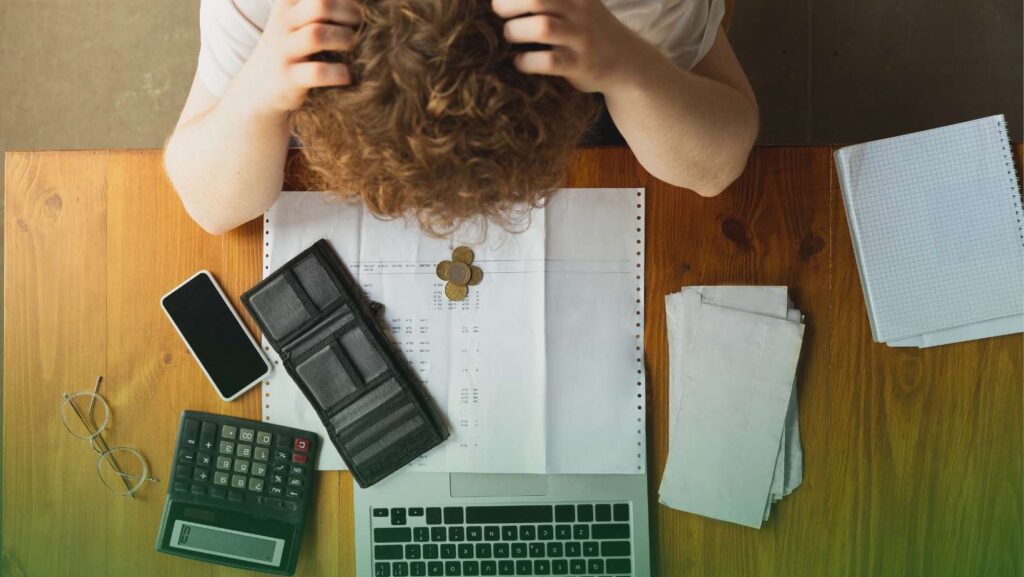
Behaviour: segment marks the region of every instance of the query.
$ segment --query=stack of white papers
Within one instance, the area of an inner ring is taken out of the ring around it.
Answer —
[[[768,519],[772,504],[790,494],[802,482],[802,460],[795,379],[804,328],[802,315],[789,300],[786,287],[726,286],[687,287],[666,297],[670,374],[669,397],[669,455],[659,493],[660,503],[676,509],[756,528]]]

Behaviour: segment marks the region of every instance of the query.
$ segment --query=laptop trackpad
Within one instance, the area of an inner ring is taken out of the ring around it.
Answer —
[[[510,474],[476,474],[460,473],[450,475],[450,491],[452,497],[480,497],[503,496],[545,496],[548,492],[548,475]]]

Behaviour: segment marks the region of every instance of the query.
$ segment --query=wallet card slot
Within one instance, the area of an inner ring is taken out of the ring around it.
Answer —
[[[345,331],[356,325],[355,316],[344,306],[337,309],[326,317],[318,321],[314,326],[310,327],[299,336],[282,348],[284,355],[293,358],[298,362],[304,359],[307,354],[325,341],[340,335]],[[357,377],[358,373],[353,375]]]
[[[313,303],[322,311],[343,297],[340,289],[317,254],[311,253],[292,268],[296,277]]]
[[[414,405],[398,397],[394,406],[390,403],[377,408],[374,413],[361,421],[362,425],[358,423],[346,429],[350,433],[346,436],[340,432],[336,435],[351,455],[356,454],[383,437],[388,432],[411,420],[422,421]]]
[[[256,291],[250,298],[251,311],[258,319],[263,327],[272,339],[279,342],[312,319],[313,315],[304,304],[300,295],[284,277],[278,276]]]
[[[364,382],[370,382],[383,374],[387,369],[387,364],[383,356],[360,326],[345,333],[341,338],[341,343],[345,351],[357,368],[362,376]]]
[[[331,339],[327,343],[311,354],[304,360],[296,365],[295,371],[305,387],[316,400],[320,408],[331,407],[342,402],[360,389],[359,383],[354,377],[354,369],[346,361],[337,340]]]
[[[390,379],[383,384],[369,390],[357,399],[328,418],[336,435],[344,436],[347,428],[356,424],[362,419],[371,413],[376,408],[405,393],[395,379]]]
[[[286,279],[300,299],[312,318],[320,314],[320,309],[316,305],[300,282],[293,269],[290,267],[281,271],[281,273]]]
[[[417,415],[404,422],[398,423],[390,430],[351,456],[356,466],[360,467],[375,460],[378,456],[382,456],[389,463],[402,463],[405,451],[400,451],[402,445],[407,446],[414,443],[409,443],[410,438],[414,441],[418,438],[417,434],[424,424],[423,419]]]

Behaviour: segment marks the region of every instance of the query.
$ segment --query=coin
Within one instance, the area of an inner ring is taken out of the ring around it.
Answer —
[[[464,263],[468,265],[474,261],[475,256],[473,250],[465,246],[461,246],[454,249],[452,256],[453,260],[455,261]]]
[[[449,300],[456,301],[460,301],[465,299],[468,293],[468,287],[461,285],[457,285],[450,282],[445,285],[445,294]]]
[[[471,272],[470,279],[467,285],[473,286],[477,285],[481,282],[483,277],[483,273],[482,269],[476,266],[470,266]]]
[[[436,268],[436,273],[438,277],[442,280],[448,280],[449,270],[453,262],[446,260],[439,263]]]
[[[462,262],[453,262],[449,268],[448,273],[448,280],[453,284],[464,286],[468,284],[471,278],[471,273],[470,266]]]

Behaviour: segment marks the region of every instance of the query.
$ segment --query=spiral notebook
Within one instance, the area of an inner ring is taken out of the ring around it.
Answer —
[[[1021,331],[1024,326],[1024,218],[1018,181],[1008,140],[1005,119],[1000,115],[940,128],[838,149],[835,154],[838,175],[874,341],[899,346],[926,346]]]
[[[562,474],[638,474],[646,471],[643,342],[644,189],[624,189],[562,189],[543,208],[532,211],[523,231],[513,234],[493,225],[485,231],[471,225],[444,239],[425,237],[416,224],[401,220],[381,221],[358,205],[331,200],[316,192],[284,192],[265,215],[264,276],[320,238],[327,239],[369,297],[385,306],[380,321],[423,382],[452,431],[448,440],[408,466],[411,470],[442,472]],[[276,370],[263,386],[263,419],[320,432],[320,420],[285,370]],[[443,281],[436,276],[437,263],[451,258],[453,246],[470,245],[485,278],[462,302],[447,300]],[[318,469],[340,469],[345,465],[332,446],[322,446]]]

